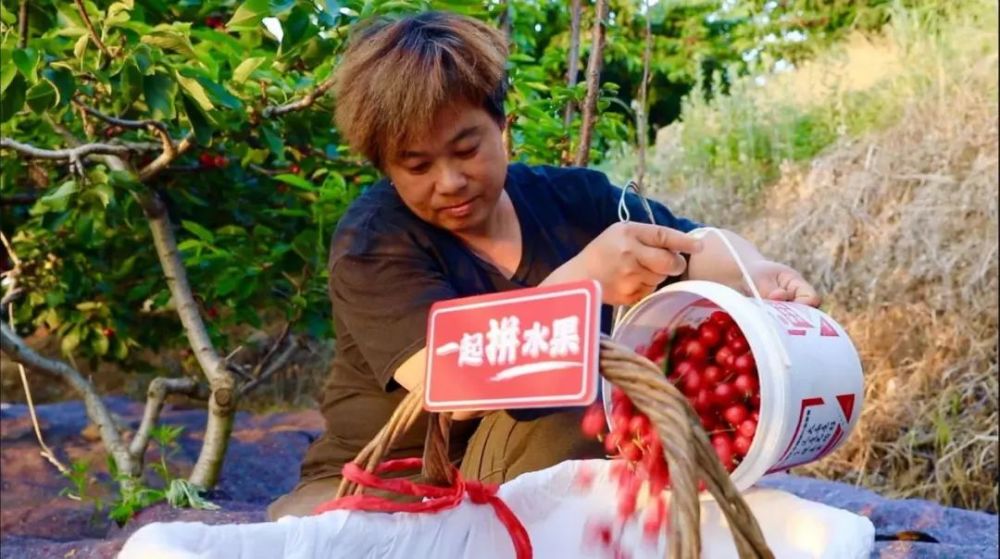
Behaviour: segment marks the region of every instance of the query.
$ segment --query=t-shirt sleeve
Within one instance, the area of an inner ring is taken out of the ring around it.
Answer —
[[[341,254],[331,264],[329,283],[330,298],[335,315],[347,330],[382,388],[388,389],[396,369],[426,343],[426,320],[433,302],[457,297],[456,292],[432,258],[401,230],[396,232],[382,231],[366,236],[366,248]]]

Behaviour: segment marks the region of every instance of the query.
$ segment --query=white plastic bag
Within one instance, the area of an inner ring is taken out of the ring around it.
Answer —
[[[287,517],[273,523],[210,526],[202,523],[153,523],[142,528],[129,537],[118,559],[249,559],[253,558],[316,559],[348,558],[409,559],[415,557],[497,559],[509,559],[515,556],[510,536],[489,505],[476,505],[465,499],[458,507],[432,514],[384,513],[336,511],[305,518]],[[618,486],[608,478],[610,460],[568,461],[548,469],[521,476],[501,486],[498,493],[527,529],[536,559],[609,558],[610,553],[595,542],[590,530],[594,520],[614,519]],[[743,494],[775,556],[782,559],[809,558],[868,558],[874,545],[874,527],[867,518],[776,490],[755,488]],[[702,557],[713,559],[738,557],[724,517],[712,500],[702,500]],[[666,535],[654,543],[642,538],[640,520],[626,526],[619,542],[634,559],[665,557]],[[594,485],[586,492],[575,489],[575,479],[580,468],[589,468],[594,475]]]

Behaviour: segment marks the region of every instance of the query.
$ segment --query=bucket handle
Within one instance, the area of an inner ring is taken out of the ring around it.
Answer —
[[[739,269],[743,279],[757,303],[765,314],[768,314],[767,307],[742,260],[728,238],[718,228],[710,227],[702,227],[689,232],[688,235],[696,239],[702,239],[710,233],[714,233],[720,239]],[[791,363],[790,358],[783,344],[778,342],[775,346],[779,347],[783,363],[787,368]],[[769,329],[780,342],[780,337],[774,327],[771,324]]]

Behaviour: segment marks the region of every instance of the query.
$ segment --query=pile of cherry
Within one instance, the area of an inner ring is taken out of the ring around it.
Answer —
[[[669,380],[685,394],[696,411],[722,465],[731,473],[749,451],[757,426],[760,402],[759,385],[755,361],[746,338],[730,316],[722,311],[716,311],[695,327],[682,325],[672,332],[665,328],[656,332],[648,345],[637,347],[636,351],[658,365]],[[611,472],[614,481],[619,484],[618,519],[623,522],[635,515],[640,490],[647,489],[650,500],[642,529],[647,536],[655,537],[665,525],[667,517],[662,491],[670,486],[669,472],[663,453],[661,441],[647,416],[637,410],[625,393],[615,387],[612,393],[611,429],[608,433],[603,407],[599,402],[587,410],[582,423],[584,434],[603,440],[607,453],[621,459],[613,465]],[[595,529],[603,543],[609,544],[611,533],[609,525]]]

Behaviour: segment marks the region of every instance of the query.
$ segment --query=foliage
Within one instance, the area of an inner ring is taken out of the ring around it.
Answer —
[[[107,506],[109,518],[122,526],[142,509],[160,502],[167,502],[171,507],[215,510],[219,507],[202,496],[203,489],[195,486],[185,479],[174,477],[168,465],[178,448],[177,439],[184,428],[160,425],[152,429],[151,436],[158,449],[159,459],[147,466],[148,474],[154,474],[158,488],[147,485],[144,480],[133,480],[118,471],[114,460],[108,459],[108,471],[120,490],[118,496],[111,503],[105,503],[91,487],[94,474],[88,462],[73,460],[64,476],[72,486],[63,489],[60,494],[79,501],[92,502],[96,513],[101,513]]]
[[[182,344],[181,333],[136,195],[142,189],[154,189],[165,201],[178,230],[179,249],[214,342],[227,346],[226,333],[239,323],[260,327],[266,315],[296,321],[295,329],[323,338],[332,335],[325,293],[326,242],[348,203],[377,176],[374,170],[347,151],[331,122],[331,100],[320,97],[312,107],[278,116],[265,116],[265,109],[295,100],[330,76],[353,23],[364,17],[433,8],[453,10],[496,22],[507,16],[511,22],[510,109],[516,158],[535,163],[556,163],[573,151],[579,115],[567,127],[562,118],[566,103],[582,99],[586,83],[566,87],[569,15],[565,2],[553,0],[523,2],[395,0],[251,0],[235,5],[229,0],[177,2],[125,0],[98,4],[88,0],[83,3],[100,43],[95,41],[74,2],[30,1],[27,46],[19,47],[14,10],[2,9],[2,134],[39,147],[62,147],[78,142],[102,141],[139,146],[128,162],[138,168],[159,151],[157,136],[145,129],[130,129],[84,113],[83,106],[117,118],[161,121],[175,140],[191,134],[198,144],[148,184],[140,184],[131,173],[116,172],[97,162],[79,176],[46,161],[5,157],[0,165],[0,191],[5,197],[28,196],[32,205],[3,206],[3,227],[24,263],[24,284],[32,286],[15,316],[23,332],[40,327],[59,336],[65,355],[128,362],[138,348],[156,349]],[[657,35],[653,63],[652,123],[664,124],[662,102],[679,107],[679,98],[694,85],[699,65],[739,60],[741,49],[772,27],[756,29],[747,14],[761,6],[721,13],[714,2],[660,2],[651,14]],[[641,75],[642,15],[635,1],[614,0],[610,17],[603,90],[592,153],[595,160],[633,136],[629,105]],[[586,60],[591,13],[584,9],[581,60]],[[791,2],[784,10],[795,14],[801,3]],[[262,23],[274,17],[281,27]]]
[[[925,79],[956,52],[937,48],[954,20],[969,9],[936,0],[880,6],[859,13],[857,17],[868,24],[841,28],[825,34],[833,44],[824,42],[819,52],[795,63],[776,57],[790,54],[783,49],[763,50],[748,63],[698,74],[694,91],[683,99],[680,118],[661,133],[649,179],[657,188],[670,189],[698,184],[712,185],[726,192],[735,192],[749,200],[778,177],[783,163],[808,161],[840,138],[852,138],[895,122],[905,101],[938,85]],[[603,165],[616,178],[628,177],[634,165],[634,154],[626,147]],[[859,32],[880,22],[888,23],[877,31]],[[978,56],[975,45],[968,46],[969,57]],[[725,89],[726,95],[713,94]]]

